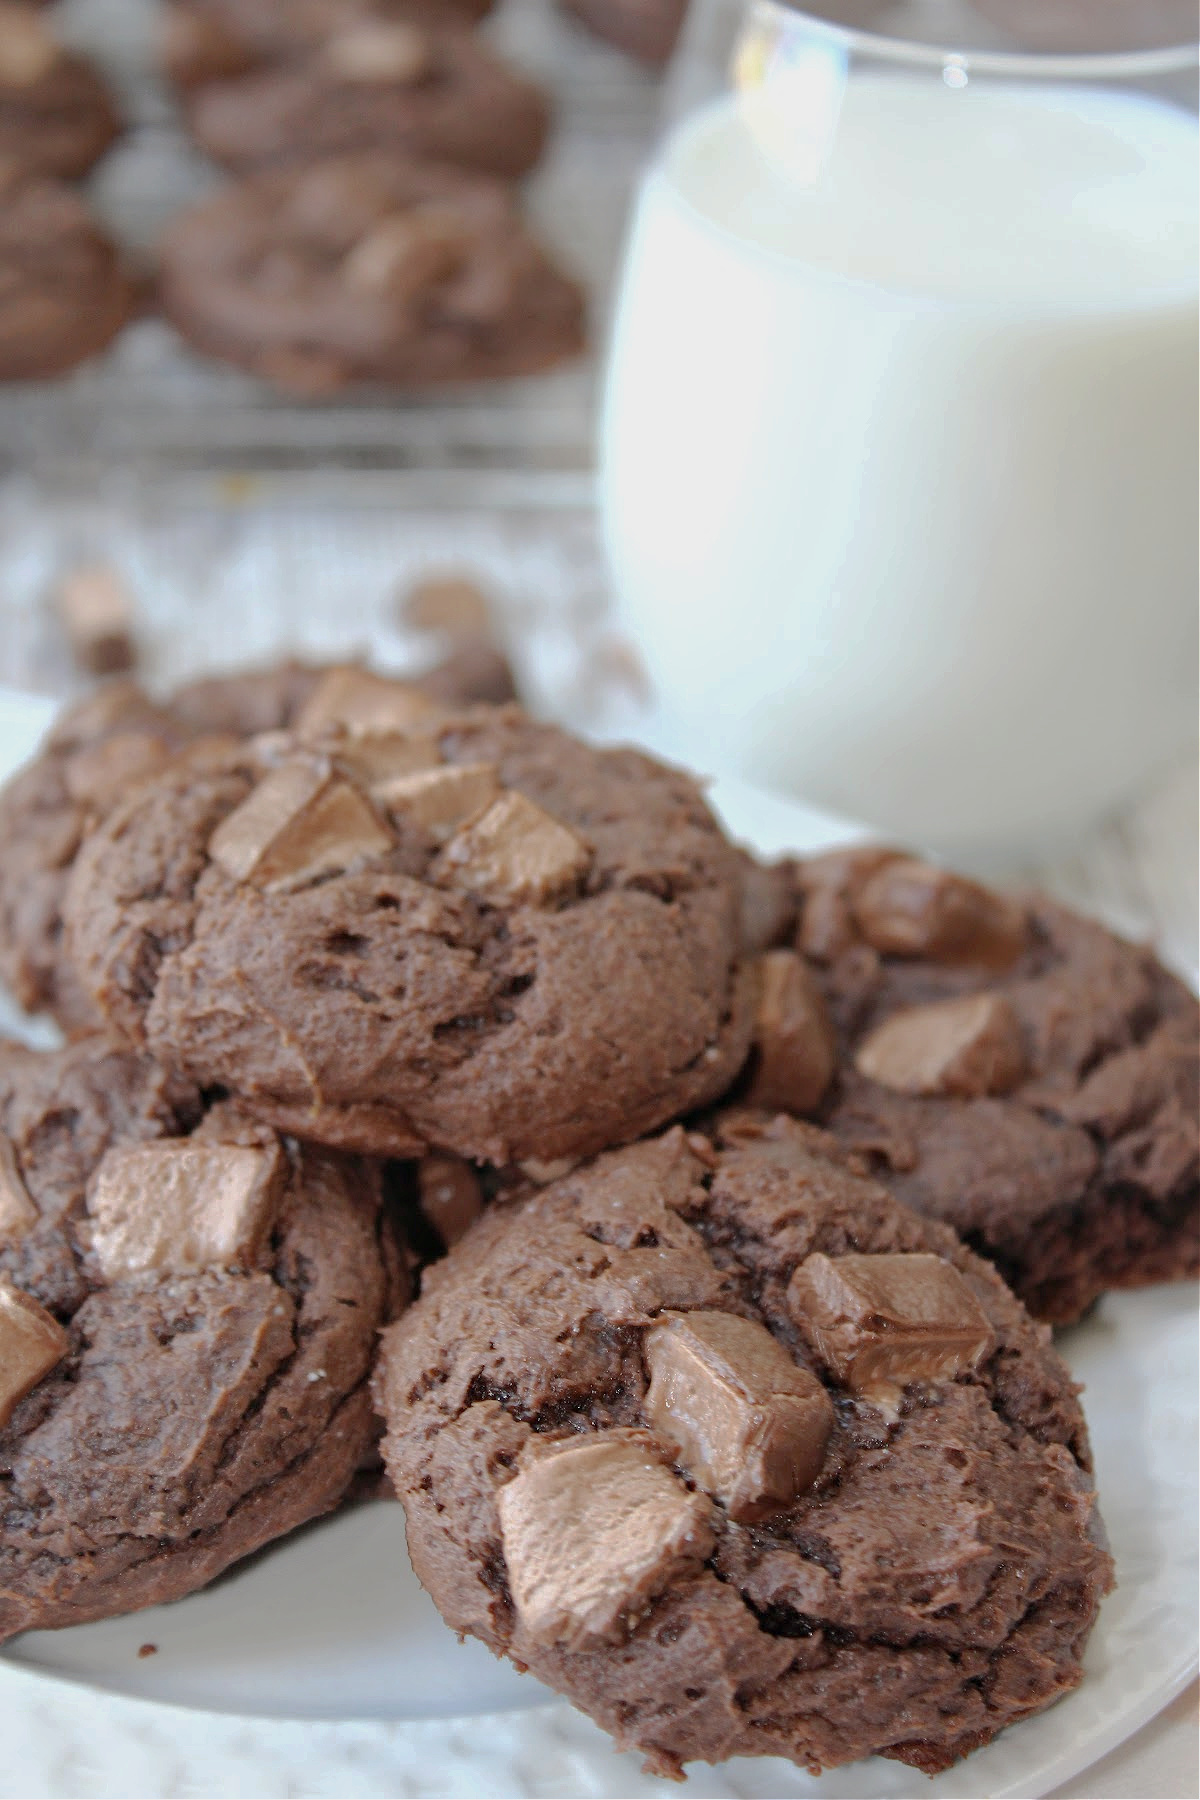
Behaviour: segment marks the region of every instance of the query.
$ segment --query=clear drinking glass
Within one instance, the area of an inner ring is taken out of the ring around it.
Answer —
[[[984,864],[1060,843],[1123,798],[1191,738],[1196,726],[1197,320],[1197,129],[1193,9],[1123,0],[934,0],[899,8],[845,3],[822,18],[770,0],[697,0],[675,79],[671,122],[637,199],[613,333],[602,427],[602,520],[617,596],[682,752],[863,819],[910,842]]]

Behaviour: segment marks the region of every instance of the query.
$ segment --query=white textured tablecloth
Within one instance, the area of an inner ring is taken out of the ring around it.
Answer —
[[[61,645],[40,601],[64,558],[101,555],[119,564],[140,599],[148,672],[167,681],[203,664],[228,664],[287,645],[320,654],[367,648],[400,665],[428,650],[398,624],[394,593],[421,569],[452,564],[474,569],[495,594],[498,623],[512,646],[534,705],[598,730],[637,729],[640,701],[609,631],[591,518],[585,511],[536,508],[450,513],[405,509],[387,487],[315,509],[308,491],[255,486],[220,495],[201,485],[168,493],[114,486],[54,500],[16,483],[0,490],[0,680],[53,692],[69,679]],[[565,1704],[518,1714],[416,1724],[273,1722],[183,1712],[61,1685],[0,1661],[0,1795],[175,1800],[185,1797],[466,1796],[629,1796],[679,1794],[676,1787],[641,1775],[637,1757],[615,1754],[604,1735]],[[1195,768],[1176,769],[1134,810],[1037,875],[1066,899],[1156,942],[1180,969],[1196,969],[1197,811]],[[1194,1691],[1091,1772],[1056,1791],[1065,1796],[1189,1797],[1198,1794]],[[722,1795],[720,1774],[701,1771],[690,1785],[696,1796]]]

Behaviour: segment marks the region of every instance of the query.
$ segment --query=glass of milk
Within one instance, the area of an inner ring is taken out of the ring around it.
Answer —
[[[855,817],[910,843],[984,865],[1063,846],[1193,739],[1197,712],[1197,135],[1193,47],[1172,40],[1180,9],[1118,0],[984,0],[894,7],[844,0],[839,13],[871,20],[872,32],[759,0],[732,14],[716,0],[694,0],[693,45],[731,37],[725,84],[674,119],[637,199],[615,321],[602,421],[602,524],[620,610],[643,655],[679,752]],[[675,89],[695,100],[697,56],[686,49]],[[1139,22],[1169,41],[1137,42]]]

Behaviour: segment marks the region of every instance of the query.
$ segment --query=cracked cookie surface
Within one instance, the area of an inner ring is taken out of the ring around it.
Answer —
[[[1083,1647],[1112,1574],[1092,1496],[1086,1430],[1068,1370],[995,1273],[941,1225],[901,1207],[824,1133],[784,1118],[729,1113],[704,1136],[682,1130],[605,1155],[514,1206],[494,1206],[424,1278],[421,1299],[385,1337],[375,1390],[388,1427],[384,1456],[405,1508],[412,1563],[450,1625],[529,1668],[665,1773],[739,1754],[784,1755],[814,1770],[881,1753],[933,1774],[1077,1684]]]
[[[52,727],[38,753],[0,789],[0,977],[26,1012],[49,1011],[68,1033],[97,1027],[101,1020],[63,953],[61,906],[70,869],[84,836],[136,783],[157,771],[194,739],[225,736],[236,738],[288,727],[321,679],[337,666],[287,660],[269,668],[221,674],[191,681],[158,703],[129,678],[110,682],[68,709]],[[421,691],[450,705],[513,698],[511,672],[500,653],[481,643],[459,651],[414,683]]]
[[[51,1054],[0,1044],[0,1623],[0,1637],[136,1610],[192,1592],[241,1557],[337,1504],[374,1451],[376,1429],[367,1384],[377,1331],[399,1308],[404,1285],[395,1248],[381,1230],[379,1176],[373,1164],[291,1144],[222,1104],[206,1110],[192,1085],[169,1078],[146,1059],[93,1037]]]
[[[948,1223],[1000,1269],[1034,1314],[1060,1324],[1076,1319],[1106,1290],[1195,1275],[1200,1261],[1200,1017],[1195,998],[1151,953],[1041,895],[1000,895],[895,851],[868,849],[833,854],[798,865],[800,908],[796,944],[810,959],[837,1038],[838,1078],[819,1115],[845,1144],[866,1156],[899,1199]]]
[[[631,750],[595,750],[510,708],[416,716],[404,730],[258,740],[201,770],[181,763],[142,787],[89,837],[75,862],[65,905],[71,954],[88,992],[116,1029],[207,1086],[223,1086],[281,1130],[374,1153],[409,1155],[428,1145],[491,1162],[587,1154],[651,1129],[723,1093],[747,1054],[753,983],[739,960],[740,877],[736,859],[691,779]]]

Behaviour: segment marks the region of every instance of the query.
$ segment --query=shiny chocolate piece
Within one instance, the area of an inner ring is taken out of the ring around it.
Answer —
[[[908,1383],[950,1380],[977,1367],[994,1348],[995,1339],[986,1314],[957,1270],[939,1256],[927,1253],[849,1254],[834,1258],[814,1252],[794,1272],[787,1291],[789,1311],[816,1354],[841,1384],[893,1415]]]
[[[574,1651],[622,1641],[653,1601],[689,1563],[701,1564],[713,1548],[710,1502],[685,1488],[644,1438],[624,1430],[530,1446],[514,1479],[500,1489],[496,1501],[511,1594],[524,1630],[537,1640]]]
[[[454,274],[463,262],[468,243],[461,222],[443,214],[410,212],[386,216],[355,244],[342,263],[339,276],[349,289],[365,295],[385,295],[399,301],[411,300],[432,285]]]
[[[733,1519],[749,1523],[786,1508],[814,1482],[821,1468],[834,1418],[832,1405],[821,1383],[795,1361],[762,1324],[723,1312],[667,1313],[644,1339],[644,1355],[650,1378],[644,1415],[660,1440],[670,1447],[689,1476],[723,1505]]]
[[[890,1016],[863,1040],[854,1057],[858,1072],[896,1091],[913,1095],[972,1097],[1008,1092],[1022,1080],[1027,1068],[1019,1021],[1010,1003],[1001,994],[981,993],[903,1010]]]
[[[486,595],[475,582],[464,576],[448,574],[426,576],[413,585],[403,597],[401,610],[404,621],[415,630],[439,633],[449,638],[487,641],[491,632],[490,606]]]
[[[419,1203],[424,1216],[447,1250],[461,1238],[483,1211],[483,1195],[478,1175],[468,1162],[449,1156],[428,1156],[417,1165]]]
[[[343,742],[331,737],[325,742],[331,753],[380,799],[378,791],[394,779],[436,769],[442,766],[438,748],[432,740],[396,731],[381,731],[362,734],[346,734]]]
[[[483,812],[499,795],[499,786],[494,765],[479,762],[449,765],[397,776],[376,786],[373,793],[378,802],[389,810],[414,822],[435,836],[447,836]]]
[[[893,850],[874,846],[831,851],[799,865],[797,880],[800,893],[800,915],[796,938],[798,948],[819,962],[831,962],[859,940],[859,930],[853,914],[853,898],[869,877],[901,854]]]
[[[13,1144],[8,1137],[0,1135],[0,1243],[13,1242],[27,1233],[38,1221],[39,1213],[29,1194],[22,1176]]]
[[[361,859],[382,855],[391,849],[394,841],[366,797],[320,762],[290,757],[268,772],[243,803],[225,818],[209,840],[209,856],[237,881],[252,881],[270,891],[284,890],[345,869]]]
[[[555,901],[574,888],[590,864],[590,853],[578,836],[519,791],[504,792],[481,816],[451,839],[440,856],[439,877],[446,884],[460,887],[501,903],[542,905]]]
[[[102,675],[126,672],[138,661],[134,633],[134,610],[131,596],[118,574],[104,565],[74,568],[62,578],[55,594],[55,605],[77,664],[88,673]]]
[[[1018,960],[1028,942],[1027,916],[1024,907],[965,878],[912,858],[891,856],[862,883],[853,901],[858,926],[867,942],[880,953],[904,957],[925,957],[944,962],[977,962],[1001,969]]]
[[[19,1402],[60,1362],[69,1348],[69,1336],[53,1316],[36,1299],[4,1280],[0,1280],[0,1429],[6,1425]]]
[[[409,22],[366,19],[356,22],[335,33],[324,47],[323,58],[330,71],[338,80],[367,83],[398,83],[404,85],[418,83],[431,69],[433,48],[427,33]]]
[[[181,1275],[212,1268],[231,1268],[252,1263],[271,1228],[285,1172],[282,1150],[177,1140],[115,1148],[108,1150],[95,1172],[88,1195],[92,1254],[108,1280],[151,1273]]]
[[[761,986],[755,1033],[756,1061],[747,1099],[751,1105],[803,1114],[817,1108],[832,1079],[836,1064],[836,1048],[829,1018],[817,984],[802,957],[789,950],[771,950],[761,959]]]
[[[410,734],[428,726],[441,709],[412,682],[380,676],[355,666],[333,667],[323,676],[297,715],[294,728],[299,736],[310,739],[333,727],[340,727],[353,734],[387,732]]]

